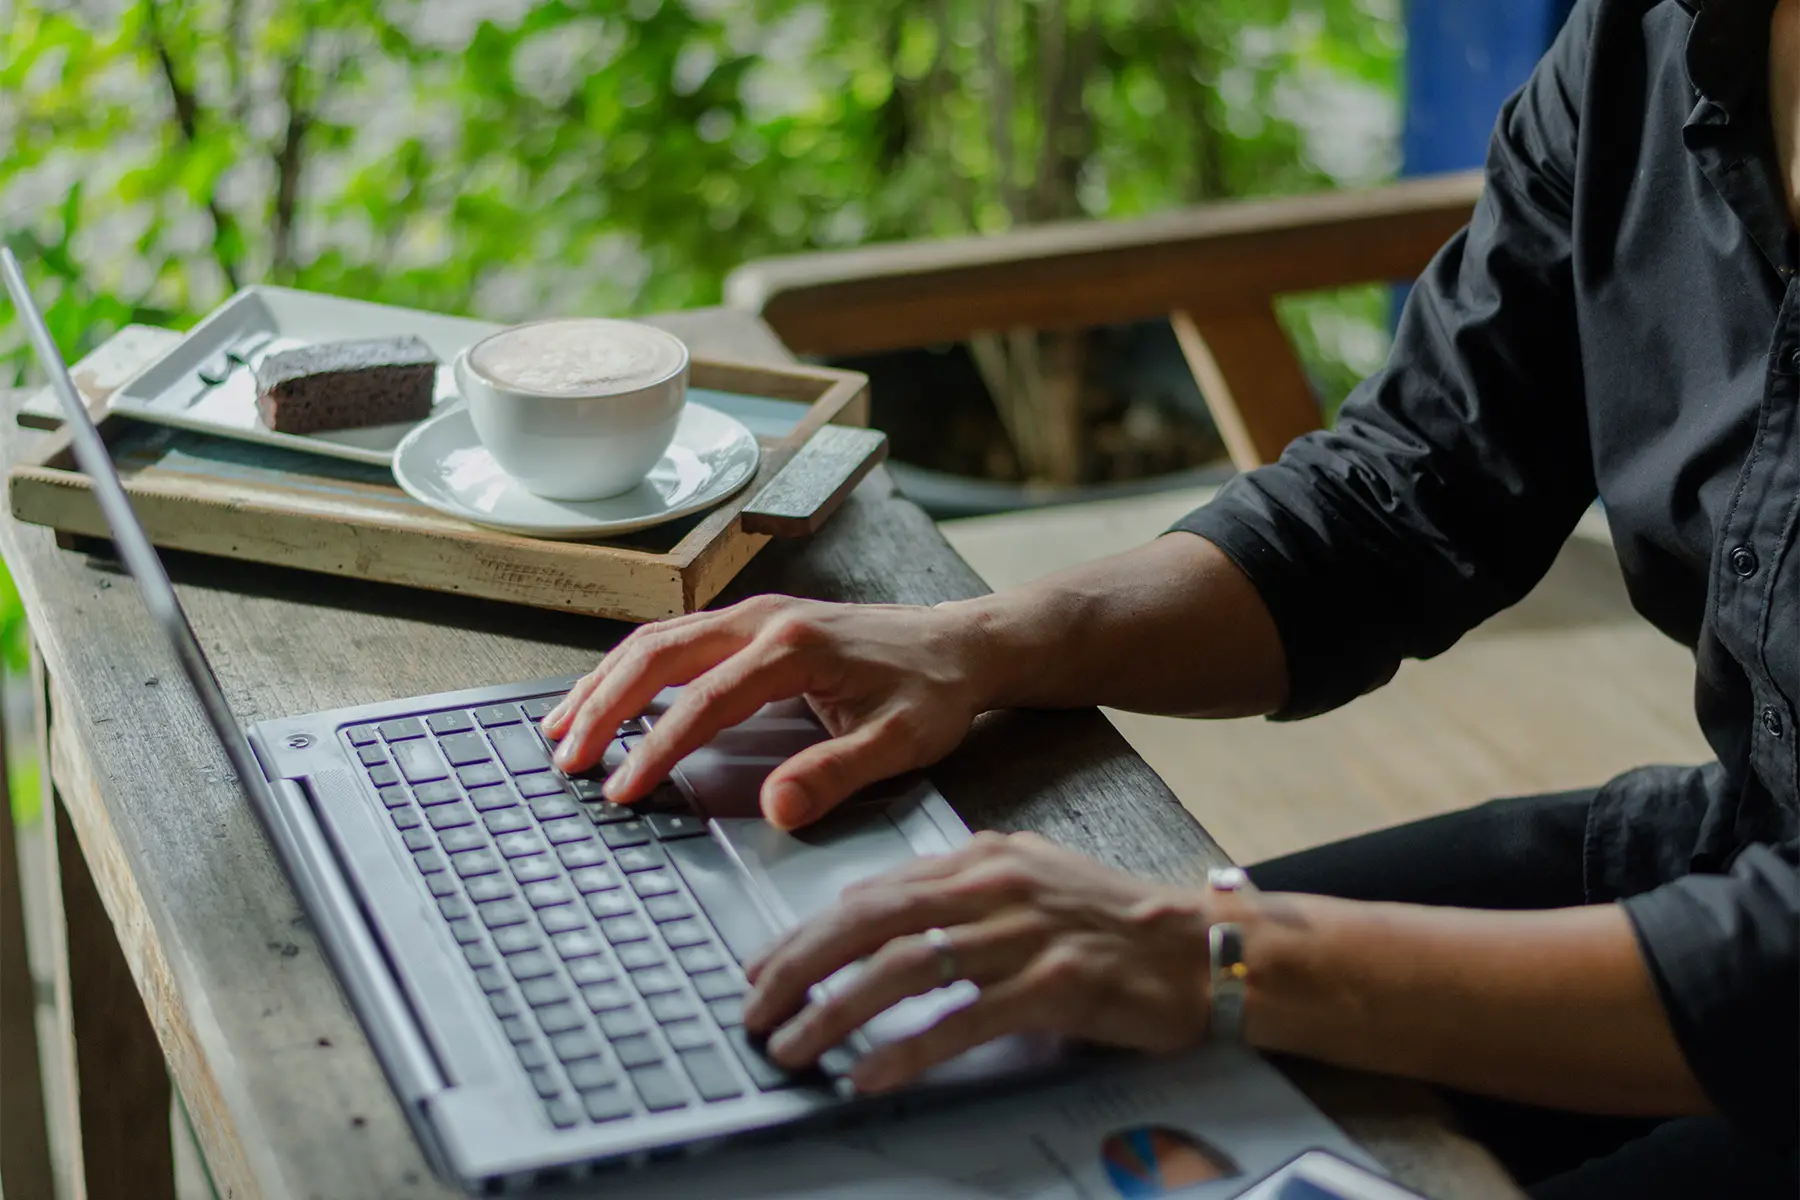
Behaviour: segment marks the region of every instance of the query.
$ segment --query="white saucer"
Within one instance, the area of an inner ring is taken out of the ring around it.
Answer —
[[[755,476],[760,452],[755,438],[741,422],[710,407],[690,402],[685,406],[672,445],[644,482],[622,495],[597,501],[577,502],[553,500],[531,494],[500,468],[477,438],[466,408],[460,407],[420,424],[394,451],[393,472],[397,483],[414,499],[441,512],[494,529],[534,537],[562,539],[592,539],[641,529],[701,511],[727,498]]]

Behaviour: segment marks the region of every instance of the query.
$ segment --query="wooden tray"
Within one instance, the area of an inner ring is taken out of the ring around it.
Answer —
[[[172,332],[132,327],[96,351],[73,370],[111,448],[138,516],[157,546],[640,622],[696,611],[714,597],[772,536],[802,536],[818,529],[860,479],[886,456],[886,436],[868,429],[868,379],[858,373],[797,366],[773,367],[693,360],[690,387],[708,404],[761,410],[766,419],[749,421],[763,449],[757,477],[733,498],[704,514],[599,544],[540,540],[483,529],[432,511],[404,494],[384,467],[299,453],[103,414],[106,395],[145,362],[180,339]],[[107,528],[69,449],[68,434],[60,432],[9,474],[12,515],[68,535],[107,537]]]

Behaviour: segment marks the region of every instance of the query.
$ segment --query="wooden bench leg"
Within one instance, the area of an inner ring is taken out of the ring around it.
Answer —
[[[20,868],[14,830],[10,792],[7,786],[7,762],[4,729],[0,727],[0,1188],[13,1197],[52,1197],[55,1193],[36,1025],[37,997],[27,952]]]
[[[170,1123],[171,1087],[159,1044],[62,801],[51,779],[47,711],[39,712],[40,763],[46,783],[46,819],[54,819],[53,849],[65,934],[57,959],[55,982],[62,1068],[74,1082],[74,1112],[66,1114],[78,1132],[79,1157],[74,1194],[87,1200],[174,1200],[174,1170]],[[48,709],[48,688],[37,692]]]

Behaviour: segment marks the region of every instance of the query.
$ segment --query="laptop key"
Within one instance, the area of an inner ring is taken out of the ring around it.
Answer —
[[[404,829],[402,836],[404,843],[410,851],[420,851],[432,848],[435,844],[429,832],[422,828],[415,828]]]
[[[619,879],[616,873],[601,864],[573,870],[569,877],[576,889],[584,894],[614,889],[619,886]],[[559,856],[564,857],[565,865],[568,865],[566,854],[572,847],[559,847]],[[592,843],[587,843],[588,847],[592,847]]]
[[[440,830],[473,824],[476,818],[475,811],[459,799],[456,803],[440,805],[427,809],[427,818],[434,829]]]
[[[453,855],[453,859],[458,875],[464,878],[493,873],[500,869],[502,861],[491,849],[481,848]]]
[[[578,985],[601,984],[613,981],[614,973],[610,965],[602,956],[587,956],[568,961],[568,966],[571,976]]]
[[[572,1127],[580,1121],[581,1111],[568,1099],[561,1096],[544,1101],[546,1115],[555,1128],[563,1129]]]
[[[455,894],[457,885],[447,872],[438,872],[425,876],[428,889],[434,898]]]
[[[577,815],[555,820],[543,821],[541,827],[545,837],[554,845],[584,842],[591,840],[590,828]]]
[[[587,895],[586,904],[590,912],[597,920],[635,912],[631,899],[621,891],[607,891]]]
[[[650,833],[643,823],[639,819],[600,826],[598,831],[601,839],[609,848],[616,850],[634,846],[640,846],[651,841]]]
[[[392,809],[410,807],[406,790],[396,782],[386,786],[378,787],[377,791],[385,807]]]
[[[605,919],[600,922],[601,931],[611,943],[616,944],[643,940],[649,936],[649,928],[641,918],[635,915],[626,915]]]
[[[552,1071],[545,1067],[528,1070],[528,1075],[538,1095],[542,1098],[548,1099],[557,1096],[561,1090],[560,1085]]]
[[[447,924],[456,940],[462,944],[478,943],[481,937],[479,925],[471,917],[464,917],[450,920]]]
[[[686,1106],[687,1101],[682,1088],[675,1076],[666,1066],[656,1065],[633,1070],[629,1072],[643,1105],[652,1112],[669,1110]]]
[[[602,1013],[616,1009],[627,1008],[631,1003],[631,995],[628,989],[617,983],[603,983],[590,984],[581,989],[582,997],[592,1011]]]
[[[677,949],[704,944],[710,940],[710,934],[705,925],[696,919],[692,918],[663,924],[660,928],[665,943],[672,949]]]
[[[459,896],[452,895],[438,899],[438,906],[441,914],[447,920],[469,917],[472,913],[467,902]]]
[[[665,960],[661,950],[655,943],[648,941],[628,943],[615,949],[620,962],[626,969],[634,971],[663,965]]]
[[[479,986],[487,993],[493,993],[505,990],[508,985],[507,973],[496,966],[476,968],[475,975]]]
[[[523,702],[519,707],[525,718],[532,721],[541,721],[563,700],[561,695],[551,697],[544,697]]]
[[[754,1084],[761,1090],[768,1091],[788,1086],[795,1081],[788,1072],[765,1057],[760,1046],[752,1043],[745,1030],[741,1028],[731,1028],[726,1031],[726,1037],[734,1053]]]
[[[719,1048],[709,1046],[703,1048],[681,1052],[678,1056],[697,1092],[707,1101],[720,1101],[740,1096],[743,1090]]]
[[[473,723],[465,712],[455,710],[433,714],[426,719],[427,726],[432,732],[441,736],[467,731],[473,729]]]
[[[616,807],[604,803],[604,778],[570,777],[570,786],[576,798],[586,803],[593,803],[603,808],[616,809]],[[589,814],[597,822],[602,818],[596,813]]]
[[[547,933],[556,934],[586,929],[587,923],[573,905],[558,905],[545,908],[539,910],[539,920]]]
[[[434,806],[456,802],[462,798],[459,789],[448,780],[440,780],[419,785],[414,790],[414,797],[421,806]]]
[[[693,1001],[683,992],[675,991],[652,996],[647,1002],[651,1016],[660,1024],[696,1017],[698,1011]]]
[[[494,953],[487,945],[477,942],[472,942],[462,947],[465,958],[472,969],[494,965],[496,961]]]
[[[400,742],[391,747],[395,764],[408,783],[415,784],[448,779],[449,771],[442,757],[431,742],[427,740]]]
[[[566,1063],[599,1056],[601,1052],[601,1043],[589,1030],[581,1029],[555,1035],[550,1038],[552,1052],[562,1061]]]
[[[644,845],[617,851],[614,861],[619,870],[627,874],[643,871],[652,871],[667,864],[667,858],[661,848],[655,845]]]
[[[580,1029],[585,1026],[585,1019],[572,1003],[564,1002],[540,1007],[535,1011],[541,1028],[548,1034],[561,1033]]]
[[[509,725],[492,731],[490,737],[504,767],[515,776],[548,770],[551,764],[548,753],[535,731],[525,725]]]
[[[520,1015],[522,1010],[518,1001],[513,995],[504,991],[497,991],[487,997],[496,1017],[503,1019],[509,1017]]]
[[[367,745],[360,748],[358,752],[359,761],[366,767],[376,766],[387,761],[387,755],[385,749],[379,745]]]
[[[466,890],[471,901],[479,904],[510,897],[514,891],[511,882],[502,873],[474,878],[468,881]]]
[[[676,960],[682,970],[692,976],[720,970],[727,966],[727,959],[717,946],[710,944],[702,944],[682,948],[676,951]]]
[[[562,810],[551,815],[565,815],[577,811],[572,801],[568,801],[568,795],[561,780],[553,773],[542,773],[521,778],[518,783],[520,793],[528,799],[537,798],[548,800],[560,799],[563,803]],[[539,812],[541,819],[546,814]],[[534,812],[538,808],[534,805]]]
[[[715,1020],[720,1026],[729,1028],[742,1026],[744,1002],[741,996],[721,998],[709,1001],[707,1005]]]
[[[507,965],[514,978],[521,981],[551,975],[554,970],[551,958],[541,950],[529,950],[524,952],[508,956]]]
[[[578,1091],[586,1092],[612,1085],[617,1081],[617,1073],[609,1064],[599,1059],[587,1059],[570,1064],[567,1071],[571,1085]]]
[[[390,764],[384,764],[369,768],[368,775],[371,781],[379,788],[388,788],[400,783],[400,776],[397,770]]]
[[[440,845],[447,852],[455,853],[486,846],[488,842],[488,835],[477,827],[470,825],[443,830],[439,836]]]
[[[528,910],[521,902],[513,897],[479,904],[480,917],[491,930],[527,921]]]
[[[364,724],[346,728],[344,732],[352,746],[361,747],[375,742],[378,738],[378,732],[373,725]]]
[[[493,931],[494,945],[504,954],[509,954],[538,949],[542,944],[542,939],[536,930],[528,924],[516,924],[502,927]]]
[[[652,920],[660,924],[693,916],[696,910],[686,898],[678,894],[654,895],[646,899],[644,907],[646,912]],[[641,880],[648,878],[648,874],[640,874],[634,879]]]
[[[514,807],[516,802],[511,790],[502,785],[484,785],[471,788],[469,797],[476,809],[485,813]]]
[[[714,1035],[700,1020],[680,1020],[664,1025],[663,1032],[672,1047],[679,1051],[713,1045]]]
[[[655,966],[630,971],[630,979],[639,992],[646,997],[678,991],[681,985],[676,974],[665,966]]]
[[[699,817],[685,813],[651,813],[644,818],[644,822],[657,840],[668,841],[703,835],[706,831],[705,821]]]
[[[534,907],[543,907],[570,902],[574,899],[574,895],[567,882],[560,878],[552,878],[531,883],[525,886],[523,892],[525,900]]]
[[[568,992],[560,980],[551,975],[530,980],[521,986],[521,993],[526,1003],[535,1007],[542,1005],[563,1002],[568,999]]]
[[[541,836],[534,830],[523,830],[500,836],[496,842],[496,847],[505,858],[512,859],[544,852],[547,848]]]
[[[445,858],[441,853],[434,849],[419,851],[414,854],[415,863],[418,870],[422,873],[430,873],[444,871],[447,865]]]
[[[451,766],[462,767],[491,761],[492,757],[484,740],[478,733],[462,732],[439,738],[439,748]]]
[[[551,939],[553,946],[565,962],[601,954],[604,943],[588,929],[578,929],[555,934]]]
[[[575,869],[603,864],[608,860],[605,851],[590,839],[564,843],[557,848],[558,856],[566,868]]]
[[[491,834],[499,835],[530,829],[530,823],[523,811],[515,807],[511,807],[483,813],[483,821]]]
[[[474,709],[473,716],[482,726],[489,728],[506,725],[518,722],[520,718],[516,706],[509,704],[500,704]]]
[[[383,738],[390,743],[423,737],[425,731],[421,722],[417,718],[410,717],[381,722],[378,728]]]
[[[470,765],[459,767],[456,773],[458,779],[465,788],[476,788],[504,782],[505,776],[500,767],[491,761],[483,761]]]
[[[612,1041],[617,1043],[620,1039],[634,1037],[645,1034],[649,1026],[643,1017],[633,1007],[625,1007],[601,1013],[598,1018],[602,1032]]]
[[[730,971],[721,969],[696,972],[690,972],[690,978],[698,995],[705,1001],[722,1000],[744,995],[745,985]]]
[[[620,1062],[628,1068],[660,1063],[662,1059],[662,1053],[653,1039],[646,1035],[641,1034],[619,1038],[612,1043],[614,1051]]]
[[[555,877],[561,874],[556,861],[546,854],[537,854],[514,859],[511,864],[514,875],[522,884]]]
[[[633,889],[638,896],[643,898],[674,893],[677,889],[672,875],[666,869],[654,869],[631,875]]]
[[[634,1108],[625,1088],[615,1085],[611,1085],[582,1093],[582,1104],[589,1118],[596,1123],[623,1118],[633,1114]]]
[[[528,1070],[548,1065],[549,1057],[543,1042],[536,1041],[518,1043],[515,1048],[521,1064]]]
[[[534,1033],[530,1022],[521,1015],[509,1017],[502,1018],[500,1022],[509,1040],[516,1044],[522,1042],[533,1040]]]
[[[402,801],[402,806],[396,807],[390,810],[390,816],[397,829],[404,830],[419,828],[422,824],[423,818],[418,810]]]

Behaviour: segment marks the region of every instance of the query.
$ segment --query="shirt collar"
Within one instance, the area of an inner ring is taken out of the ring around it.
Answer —
[[[1737,119],[1766,117],[1769,28],[1776,0],[1679,0],[1695,16],[1686,51],[1690,81],[1699,92]],[[1745,111],[1750,106],[1758,106],[1762,111]]]

